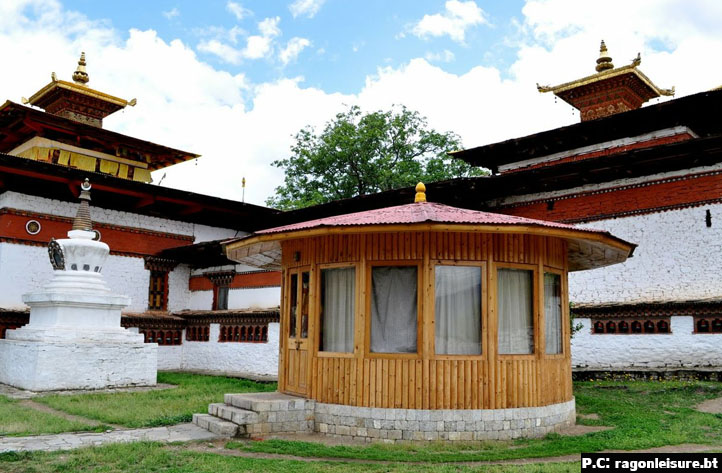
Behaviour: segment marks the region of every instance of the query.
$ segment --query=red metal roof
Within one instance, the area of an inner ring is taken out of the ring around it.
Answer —
[[[441,204],[428,202],[421,202],[341,215],[307,221],[258,231],[256,235],[304,230],[322,227],[353,226],[429,223],[471,224],[486,225],[531,225],[535,226],[597,233],[610,234],[605,231],[577,227],[572,225],[487,212],[456,208]]]

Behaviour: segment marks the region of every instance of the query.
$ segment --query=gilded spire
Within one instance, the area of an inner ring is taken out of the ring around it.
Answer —
[[[426,195],[425,193],[426,189],[425,185],[421,182],[419,182],[416,186],[415,190],[416,190],[415,198],[414,202],[417,203],[422,202],[426,202]]]
[[[612,62],[612,58],[609,56],[607,48],[603,39],[600,46],[600,53],[599,57],[596,62],[597,62],[596,71],[601,72],[605,70],[611,69],[615,68]]]
[[[89,76],[86,70],[86,65],[85,54],[86,53],[82,52],[79,60],[77,68],[72,77],[74,82],[81,85],[86,85],[89,81]]]
[[[81,185],[81,192],[79,198],[81,202],[73,222],[72,230],[92,231],[92,222],[90,214],[90,210],[89,201],[91,200],[90,193],[91,185],[87,177]]]

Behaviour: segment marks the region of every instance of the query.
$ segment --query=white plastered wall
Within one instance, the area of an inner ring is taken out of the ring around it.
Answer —
[[[183,334],[182,345],[158,347],[158,370],[165,370],[201,372],[223,375],[244,376],[268,378],[276,378],[278,370],[279,328],[279,323],[270,323],[268,330],[268,342],[264,343],[218,342],[220,330],[220,324],[210,324],[209,342],[197,342],[185,340],[185,330]],[[129,330],[138,331],[137,327]]]

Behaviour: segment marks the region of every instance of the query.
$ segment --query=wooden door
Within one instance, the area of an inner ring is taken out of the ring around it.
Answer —
[[[310,273],[308,269],[289,270],[289,294],[286,317],[288,329],[286,333],[287,341],[286,345],[285,370],[286,390],[293,393],[303,395],[307,394],[308,362],[308,350],[310,287]]]

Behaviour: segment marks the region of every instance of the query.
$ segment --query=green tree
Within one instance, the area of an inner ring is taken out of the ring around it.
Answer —
[[[398,107],[393,110],[363,113],[358,106],[353,106],[327,123],[319,135],[312,127],[305,127],[296,134],[290,157],[271,163],[285,171],[284,184],[276,188],[274,196],[267,199],[266,204],[284,210],[300,208],[346,198],[410,186],[422,181],[427,183],[451,178],[483,175],[484,171],[446,154],[461,147],[460,137],[451,132],[441,133],[429,128],[425,117],[404,107]]]

